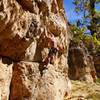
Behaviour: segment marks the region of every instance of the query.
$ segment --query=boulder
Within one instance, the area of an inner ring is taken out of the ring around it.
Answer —
[[[78,80],[84,80],[90,82],[96,81],[96,72],[95,70],[93,58],[89,53],[87,49],[84,45],[85,44],[81,43],[79,45],[73,41],[71,41],[69,48],[69,61],[68,59],[69,63],[69,76],[71,79]]]

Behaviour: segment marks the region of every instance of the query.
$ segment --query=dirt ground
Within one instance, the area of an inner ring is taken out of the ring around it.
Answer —
[[[66,99],[65,97],[65,100],[100,100],[100,83],[98,82],[94,83],[90,83],[78,81],[71,81],[72,83],[72,88],[71,97]]]

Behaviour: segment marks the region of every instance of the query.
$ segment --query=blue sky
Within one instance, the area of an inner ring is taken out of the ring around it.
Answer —
[[[77,19],[81,19],[81,14],[79,15],[76,14],[74,10],[74,6],[72,2],[74,0],[64,0],[64,5],[67,17],[68,20],[72,23],[74,23]],[[100,11],[100,5],[96,7],[98,8],[97,9]]]
[[[81,18],[81,15],[77,15],[74,10],[74,6],[72,2],[74,0],[64,0],[64,5],[67,17],[67,19],[71,22],[75,22],[76,20]]]

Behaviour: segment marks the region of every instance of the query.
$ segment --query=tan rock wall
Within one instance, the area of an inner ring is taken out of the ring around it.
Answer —
[[[63,0],[1,0],[0,3],[0,58],[5,60],[1,60],[0,71],[1,72],[0,79],[0,86],[3,88],[0,88],[0,94],[2,99],[1,100],[52,100],[63,100],[65,96],[69,94],[70,90],[69,80],[67,75],[68,71],[67,58],[67,54],[69,39],[68,41],[67,23],[63,6]],[[63,52],[58,52],[58,56],[57,54],[55,60],[52,64],[48,63],[47,68],[43,70],[42,71],[42,77],[41,74],[40,65],[45,58],[48,57],[48,53],[51,47],[50,47],[48,38],[45,36],[51,36],[55,39],[57,47],[63,47]]]
[[[81,44],[79,45],[73,41],[71,41],[69,49],[69,58],[68,56],[69,60],[69,75],[70,79],[79,80],[83,80],[89,82],[93,82],[93,81],[95,82],[97,77],[96,74],[96,72],[94,64],[93,58],[89,53],[87,49],[84,45],[83,43],[79,43]]]

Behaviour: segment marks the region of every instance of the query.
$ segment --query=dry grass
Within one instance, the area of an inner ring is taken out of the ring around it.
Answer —
[[[99,82],[95,83],[89,83],[77,81],[72,81],[72,91],[71,98],[65,100],[100,100],[100,83]]]

